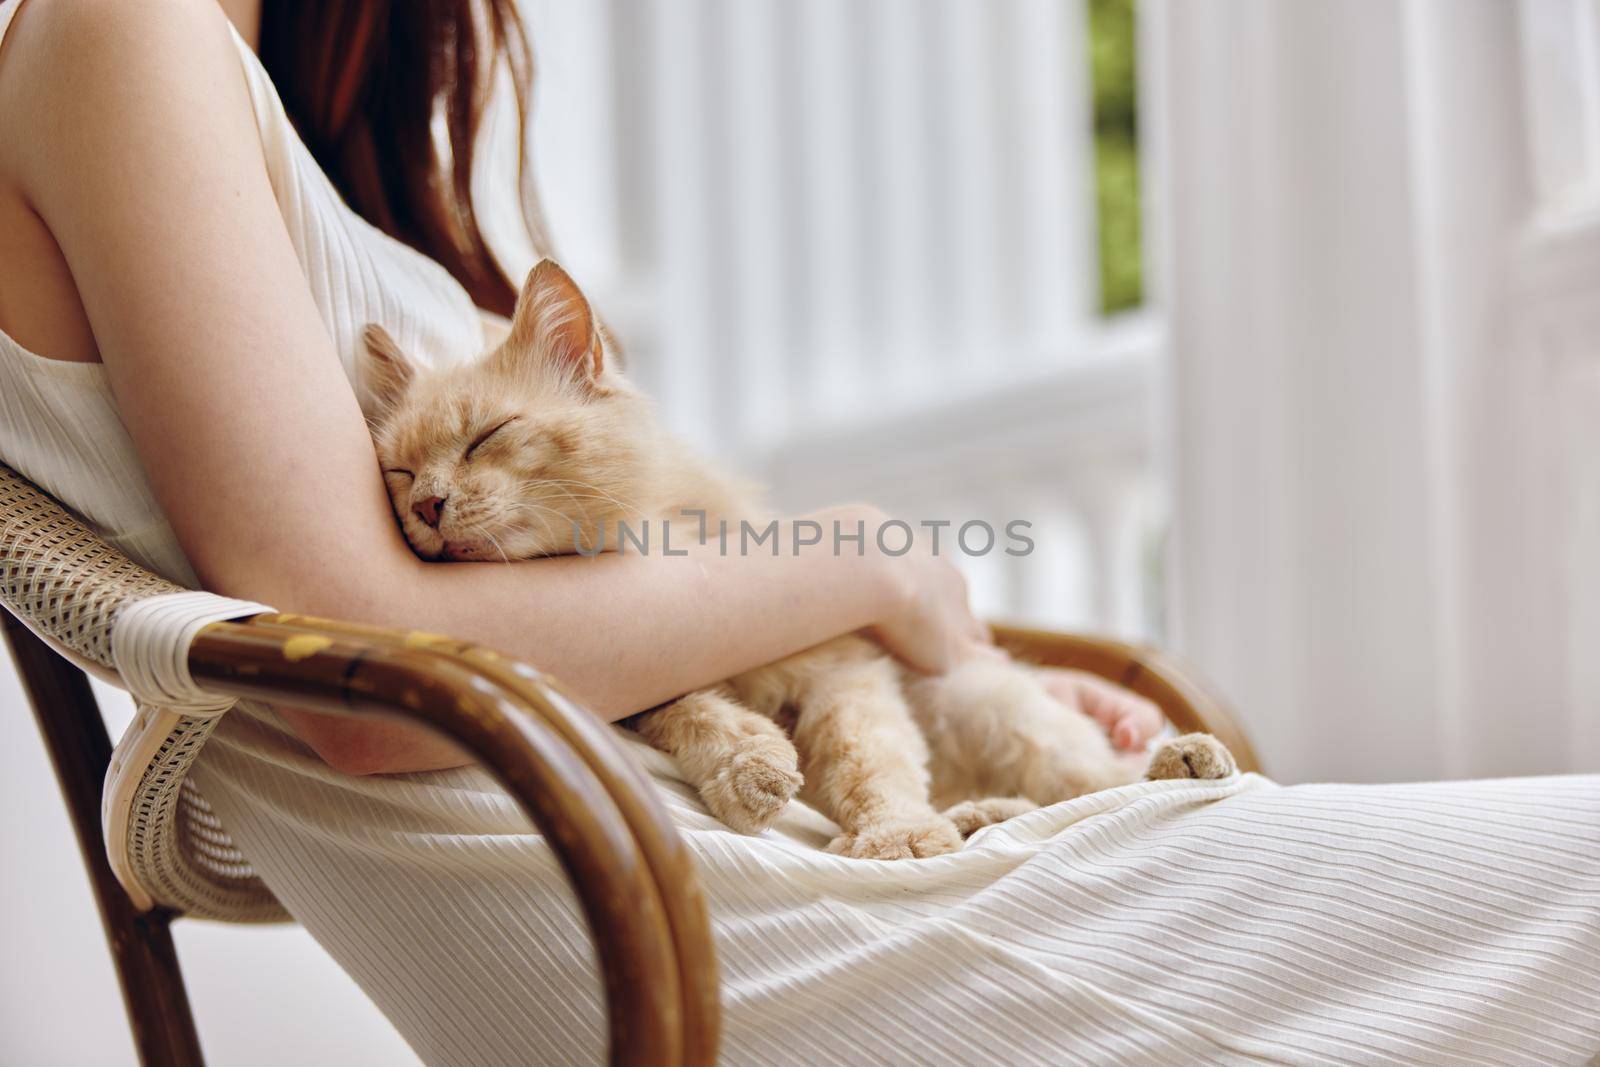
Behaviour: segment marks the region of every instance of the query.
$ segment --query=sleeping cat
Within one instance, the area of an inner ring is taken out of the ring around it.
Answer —
[[[829,849],[853,857],[889,859],[932,856],[960,848],[964,834],[1030,809],[1138,779],[1141,770],[1114,752],[1096,722],[1050,697],[1027,667],[999,657],[972,661],[939,678],[914,675],[867,637],[852,635],[835,639],[634,717],[627,723],[655,747],[674,756],[713,814],[739,832],[759,832],[798,794],[818,807],[842,828]],[[472,364],[429,370],[414,365],[380,326],[368,326],[363,373],[379,408],[373,432],[387,486],[406,538],[423,559],[499,561],[571,553],[626,521],[637,531],[641,518],[683,520],[684,509],[704,510],[708,526],[765,516],[751,491],[720,474],[662,427],[649,404],[608,361],[603,335],[583,294],[561,267],[546,259],[533,269],[523,287],[506,340]],[[1166,741],[1144,769],[1148,777],[1225,777],[1235,769],[1229,752],[1210,735],[1192,734]]]

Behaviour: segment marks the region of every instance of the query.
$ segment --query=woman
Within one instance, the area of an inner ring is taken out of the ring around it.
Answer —
[[[419,563],[396,532],[350,377],[362,324],[381,321],[408,351],[436,360],[468,359],[484,346],[484,312],[506,312],[514,293],[472,211],[473,134],[494,59],[526,81],[527,62],[513,5],[223,1],[6,0],[0,25],[0,455],[93,521],[132,557],[178,581],[292,610],[460,634],[552,669],[598,713],[612,720],[837,634],[866,627],[912,666],[935,672],[983,649],[984,636],[947,561],[929,556],[561,559],[495,567]],[[669,801],[703,866],[726,974],[727,1050],[736,1061],[1183,1061],[1242,1057],[1365,1058],[1481,1045],[1486,1062],[1564,1062],[1595,1034],[1571,1019],[1594,1006],[1595,940],[1548,933],[1581,913],[1577,887],[1597,888],[1596,833],[1569,826],[1542,842],[1496,844],[1495,866],[1514,853],[1529,873],[1496,875],[1500,900],[1459,904],[1483,929],[1537,943],[1532,963],[1467,954],[1488,978],[1461,986],[1463,933],[1438,929],[1460,890],[1490,876],[1458,858],[1466,832],[1440,810],[1470,811],[1479,837],[1513,837],[1516,808],[1546,798],[1600,821],[1594,784],[1439,788],[1408,808],[1403,792],[1319,795],[1237,781],[1114,791],[1016,820],[961,855],[923,863],[875,865],[815,855],[825,829],[802,809],[761,840],[721,831],[686,790],[665,781]],[[447,746],[412,731],[242,704],[224,719],[193,775],[269,885],[431,1063],[509,1063],[592,1059],[601,1019],[583,928],[554,863],[504,794]],[[1057,693],[1095,713],[1126,748],[1142,745],[1157,724],[1153,709],[1130,694],[1061,673]],[[1417,874],[1400,818],[1424,824],[1452,868],[1432,884],[1388,885]],[[1315,949],[1370,941],[1373,958],[1329,964]],[[438,97],[446,103],[449,164],[441,164],[430,121]],[[1588,849],[1564,879],[1548,875],[1550,849]],[[847,864],[852,885],[768,875],[796,868],[836,875]],[[704,609],[686,624],[657,625],[690,597]]]

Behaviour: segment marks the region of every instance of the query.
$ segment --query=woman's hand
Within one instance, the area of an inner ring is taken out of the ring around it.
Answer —
[[[890,589],[887,614],[872,627],[874,635],[894,656],[923,673],[940,674],[972,656],[1004,656],[993,644],[988,627],[972,614],[965,579],[947,556],[934,554],[928,545],[914,542],[910,551],[893,558],[876,549],[875,531],[888,517],[871,506],[852,506],[820,514],[819,519],[836,519],[848,527],[863,523],[866,544],[873,553]],[[1165,717],[1152,701],[1088,672],[1046,667],[1039,669],[1041,680],[1048,692],[1066,706],[1089,715],[1098,722],[1118,749],[1140,752],[1164,725]]]
[[[1104,728],[1117,749],[1141,751],[1163,726],[1165,719],[1157,705],[1145,698],[1089,672],[1056,668],[1040,668],[1041,681],[1049,692],[1067,706],[1091,716]]]
[[[887,587],[886,610],[872,628],[873,634],[893,655],[922,673],[941,674],[972,655],[998,655],[987,627],[971,613],[966,580],[947,555],[935,554],[930,545],[915,537],[908,552],[891,557],[876,547],[876,530],[887,518],[881,511],[865,505],[842,509],[848,527],[862,521],[867,549],[876,560]]]

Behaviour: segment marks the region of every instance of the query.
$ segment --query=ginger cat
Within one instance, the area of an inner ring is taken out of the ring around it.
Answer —
[[[738,832],[760,832],[799,794],[840,825],[830,851],[861,858],[893,859],[932,856],[956,850],[974,829],[1034,808],[1138,779],[1139,770],[1114,752],[1099,725],[1049,696],[1027,667],[999,658],[968,663],[941,677],[915,676],[865,636],[844,636],[633,717],[627,724],[676,759],[713,814]],[[507,560],[575,552],[580,529],[588,552],[596,536],[624,521],[667,518],[695,528],[682,509],[703,509],[709,524],[767,517],[750,492],[717,472],[659,425],[651,406],[607,360],[605,340],[584,296],[562,268],[546,259],[526,279],[505,341],[474,363],[425,371],[410,361],[380,326],[368,326],[364,375],[380,408],[373,422],[376,447],[397,516],[410,545],[424,559]],[[1192,734],[1166,741],[1149,761],[1147,776],[1219,778],[1235,772],[1228,750],[1209,735]]]

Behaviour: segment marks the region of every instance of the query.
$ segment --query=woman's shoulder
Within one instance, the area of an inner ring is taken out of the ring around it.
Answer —
[[[159,0],[131,5],[123,0],[8,0],[0,3],[0,74],[8,77],[13,65],[31,77],[14,80],[25,83],[81,84],[98,72],[114,77],[123,72],[162,70],[181,76],[183,61],[203,58],[207,52],[228,56],[234,49],[231,25],[217,0]],[[91,63],[122,59],[121,67],[103,73],[91,69]]]
[[[18,53],[47,57],[54,62],[125,56],[130,49],[155,52],[158,58],[172,60],[184,51],[191,52],[228,42],[230,22],[217,0],[158,0],[132,5],[121,0],[0,0],[0,55],[9,58]]]
[[[134,5],[118,0],[13,0],[0,7],[0,166],[22,183],[38,177],[38,172],[56,162],[48,151],[52,143],[69,138],[92,140],[99,129],[134,121],[146,135],[160,136],[162,123],[202,124],[226,120],[230,94],[206,93],[225,79],[241,79],[238,46],[227,18],[215,0],[162,0]]]
[[[235,36],[216,0],[163,0],[139,5],[105,0],[11,0],[0,4],[0,308],[0,327],[18,346],[62,360],[96,362],[99,353],[67,254],[65,226],[100,242],[119,213],[148,212],[155,190],[150,177],[174,155],[193,153],[198,145],[232,145],[243,166],[259,165],[260,154]],[[168,191],[164,196],[225,195],[236,190],[219,188]]]

